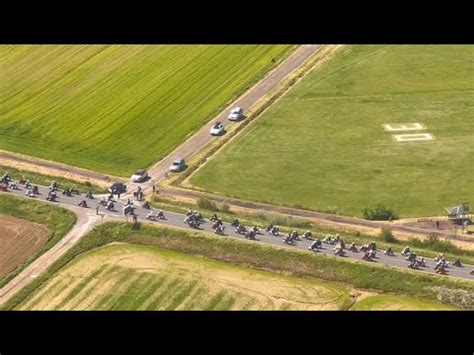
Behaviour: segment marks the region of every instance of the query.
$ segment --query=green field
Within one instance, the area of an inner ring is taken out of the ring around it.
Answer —
[[[2,45],[0,49],[0,76],[2,84],[2,94],[0,98],[0,148],[116,175],[128,175],[137,168],[149,166],[177,146],[188,135],[199,128],[240,93],[254,83],[291,50],[292,46],[249,45],[242,46],[204,45],[127,45],[93,46],[89,45],[59,46]]]
[[[102,247],[82,254],[53,276],[44,286],[40,288],[23,304],[19,305],[17,309],[55,310],[76,309],[123,310],[166,310],[185,309],[192,310],[247,309],[339,309],[350,302],[349,290],[324,282],[309,281],[246,268],[146,246],[121,244]]]
[[[373,46],[361,45],[344,47],[330,60],[304,78],[251,125],[189,179],[193,185],[205,190],[239,198],[356,216],[360,216],[364,207],[382,203],[398,212],[401,217],[443,215],[443,206],[474,200],[474,79],[474,46]],[[383,124],[410,123],[420,122],[426,129],[418,133],[431,133],[435,140],[422,142],[395,142],[391,133],[384,130]]]

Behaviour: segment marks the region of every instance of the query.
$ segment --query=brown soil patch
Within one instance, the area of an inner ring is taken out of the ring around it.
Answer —
[[[13,270],[26,259],[37,251],[47,240],[50,233],[49,229],[42,225],[34,223],[24,220],[4,215],[0,215],[0,278],[6,275]]]

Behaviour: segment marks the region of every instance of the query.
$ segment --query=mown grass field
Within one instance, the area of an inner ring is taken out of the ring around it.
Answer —
[[[22,261],[17,267],[7,274],[0,278],[0,288],[15,276],[29,264],[53,246],[66,235],[76,222],[76,215],[71,211],[58,207],[49,205],[43,202],[36,201],[4,194],[0,194],[0,214],[18,218],[43,225],[50,231],[46,242],[31,255]],[[6,252],[6,249],[0,248],[0,252]]]
[[[120,244],[101,247],[82,254],[52,277],[43,287],[39,289],[23,304],[18,309],[48,310],[81,309],[117,310],[179,310],[278,309],[339,309],[350,301],[349,290],[324,282],[310,281],[246,268],[178,253],[141,245]]]
[[[360,291],[366,292],[364,297],[378,294],[408,297],[446,308],[456,307],[474,309],[474,285],[470,282],[430,275],[426,275],[357,262],[343,260],[292,250],[226,238],[210,236],[197,232],[189,232],[146,225],[133,226],[126,223],[106,223],[95,228],[46,271],[11,298],[1,309],[33,308],[59,308],[120,309],[129,307],[134,309],[155,308],[163,309],[167,308],[184,309],[193,305],[192,297],[196,299],[195,307],[222,309],[246,307],[250,309],[321,308],[324,301],[329,309],[351,309],[360,297]],[[209,303],[209,299],[220,294],[218,304]],[[240,296],[244,300],[254,299],[254,304],[249,304],[239,300]],[[200,298],[206,291],[211,296],[206,300]],[[286,287],[290,284],[300,290],[291,290]],[[115,249],[109,249],[111,243],[115,243]],[[178,300],[165,299],[173,296]]]
[[[471,160],[474,155],[474,46],[346,46],[335,54],[333,58],[308,75],[203,167],[189,178],[192,184],[205,190],[234,197],[356,216],[360,216],[364,207],[382,203],[396,210],[401,217],[444,215],[443,206],[474,200],[474,165]],[[423,142],[395,142],[391,133],[384,130],[383,123],[422,123],[427,129],[420,132],[433,134],[435,140]]]
[[[0,46],[0,76],[2,80],[2,95],[0,99],[0,148],[120,176],[129,175],[137,168],[149,166],[174,148],[188,135],[200,127],[241,92],[254,83],[291,50],[292,46],[248,45],[243,46],[203,45],[115,45],[33,46],[25,45],[7,46]]]

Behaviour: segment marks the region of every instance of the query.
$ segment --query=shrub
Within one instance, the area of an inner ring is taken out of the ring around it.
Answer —
[[[458,253],[460,250],[455,245],[448,241],[444,241],[440,240],[434,235],[429,235],[427,239],[423,240],[418,239],[414,238],[410,239],[410,244],[416,247],[429,249],[440,252],[447,253],[451,252]],[[469,254],[468,250],[465,254]]]
[[[226,203],[225,203],[221,205],[220,210],[223,213],[229,214],[231,213],[230,208],[230,206]]]
[[[380,235],[379,235],[382,240],[389,243],[399,243],[399,240],[395,237],[390,229],[386,227],[382,227],[381,230]]]
[[[84,184],[85,186],[90,187],[93,185],[89,182],[91,181],[86,181]]]
[[[362,210],[363,217],[368,220],[393,220],[398,219],[398,215],[391,209],[382,204],[378,204],[372,207],[367,207]]]
[[[206,198],[202,197],[197,201],[197,206],[201,209],[217,212],[219,211],[219,209],[215,203]]]

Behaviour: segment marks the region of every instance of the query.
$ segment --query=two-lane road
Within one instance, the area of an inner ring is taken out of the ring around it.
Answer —
[[[140,202],[134,201],[135,213],[139,221],[173,227],[183,228],[193,230],[184,223],[185,215],[178,213],[168,211],[164,211],[166,219],[155,222],[146,220],[146,216],[150,210],[142,208]],[[313,252],[308,250],[311,241],[307,240],[298,241],[295,246],[290,246],[282,242],[283,236],[275,237],[264,231],[263,234],[257,236],[258,241],[250,241],[250,242],[270,244],[293,249],[303,250],[307,252]],[[374,263],[391,267],[399,267],[408,270],[408,263],[403,256],[397,253],[393,256],[387,256],[379,251]],[[447,269],[450,276],[471,280],[474,280],[474,275],[470,275],[470,271],[474,269],[474,266],[465,264],[463,267],[450,267]],[[362,253],[351,252],[347,251],[345,257],[334,256],[332,249],[334,247],[323,243],[323,249],[316,253],[320,254],[345,259],[361,260]],[[115,211],[108,211],[101,205],[99,213],[106,216],[123,217],[122,208],[126,199],[123,198],[115,202]],[[59,199],[52,204],[62,204],[68,206],[77,206],[84,195],[80,196],[73,195],[72,197],[63,196],[59,192]],[[245,240],[245,236],[235,233],[235,228],[228,223],[224,223],[226,236],[243,240]],[[426,268],[421,268],[420,272],[434,274],[434,261],[430,258],[425,257],[427,264]],[[211,227],[212,223],[208,222],[201,225],[199,231],[217,236]],[[94,213],[99,199],[97,196],[94,200],[87,200],[89,213]],[[35,199],[46,201],[47,187],[39,186],[40,194]],[[25,197],[24,190],[9,190],[9,193]],[[129,215],[127,218],[130,222],[132,217]]]

